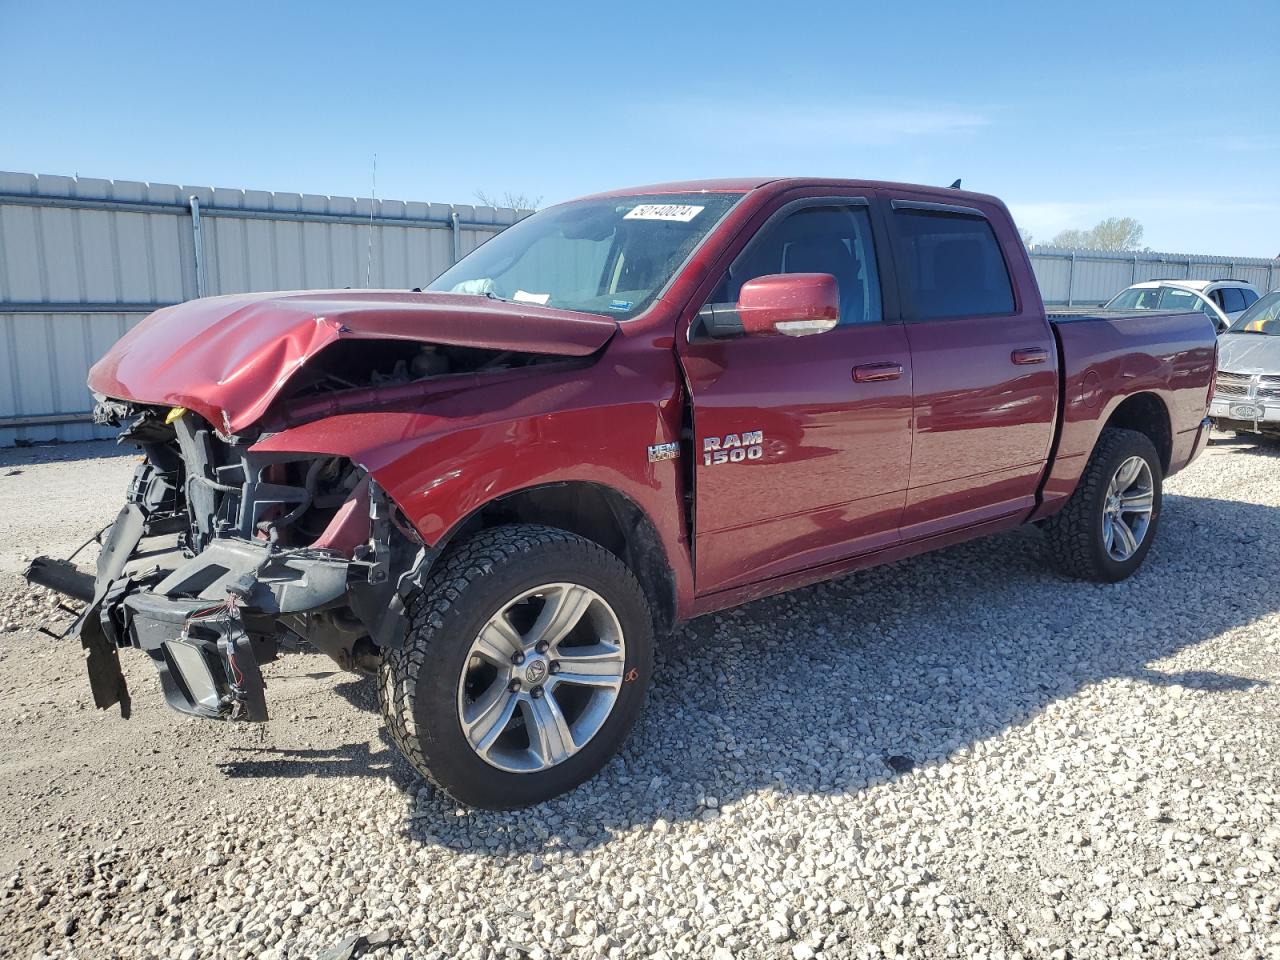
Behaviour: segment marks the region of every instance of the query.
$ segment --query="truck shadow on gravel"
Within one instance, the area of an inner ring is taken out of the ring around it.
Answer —
[[[1040,532],[1028,528],[860,573],[691,622],[660,644],[649,704],[625,750],[599,776],[572,793],[529,810],[506,813],[465,811],[421,782],[383,736],[385,750],[371,750],[368,743],[243,759],[225,768],[230,776],[390,776],[406,793],[403,832],[417,842],[502,855],[599,846],[620,830],[719,814],[719,808],[761,791],[838,795],[863,791],[994,736],[1095,683],[1126,681],[1229,695],[1259,682],[1210,669],[1168,670],[1157,663],[1212,637],[1280,609],[1280,593],[1270,581],[1280,562],[1280,510],[1246,503],[1169,495],[1158,540],[1142,571],[1125,583],[1105,586],[1066,580],[1044,566]],[[374,684],[356,679],[335,688],[360,709],[377,711]]]
[[[1238,433],[1228,437],[1216,432],[1211,438],[1210,442],[1211,446],[1235,452],[1241,452],[1270,457],[1280,460],[1280,440],[1269,438],[1247,433]]]

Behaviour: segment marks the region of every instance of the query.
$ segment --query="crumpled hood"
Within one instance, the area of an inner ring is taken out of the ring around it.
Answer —
[[[1244,374],[1259,374],[1280,375],[1280,336],[1257,334],[1229,334],[1219,337],[1219,352],[1218,369],[1225,372]]]
[[[605,317],[460,294],[338,290],[236,295],[195,300],[154,312],[119,340],[90,370],[88,384],[93,392],[117,399],[190,408],[227,434],[239,431],[260,418],[294,372],[327,346],[342,338],[389,339],[573,357],[587,356],[604,346],[618,329],[615,322]]]

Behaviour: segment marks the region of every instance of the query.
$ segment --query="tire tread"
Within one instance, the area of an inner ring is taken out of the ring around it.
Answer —
[[[418,730],[415,724],[418,676],[433,658],[433,648],[449,639],[441,633],[448,613],[466,595],[472,583],[508,563],[516,562],[536,549],[561,544],[590,552],[592,563],[615,573],[618,584],[633,592],[647,611],[647,600],[632,572],[618,557],[599,544],[563,529],[539,524],[512,524],[485,529],[448,550],[432,575],[405,603],[411,627],[401,648],[384,652],[378,678],[379,705],[392,741],[417,772],[435,788],[458,799],[448,785],[435,776],[422,748],[421,737],[430,737],[430,730]]]
[[[1100,500],[1102,489],[1112,480],[1107,467],[1120,452],[1149,450],[1157,470],[1160,464],[1148,436],[1136,431],[1109,426],[1103,430],[1074,492],[1063,509],[1046,520],[1044,524],[1049,558],[1058,571],[1073,578],[1109,583],[1115,580],[1099,561],[1094,531],[1098,522],[1095,506]]]

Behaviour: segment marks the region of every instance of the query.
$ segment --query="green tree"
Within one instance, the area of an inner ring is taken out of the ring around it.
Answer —
[[[1056,235],[1051,242],[1053,246],[1066,248],[1111,251],[1139,251],[1144,232],[1142,225],[1132,217],[1111,217],[1102,221],[1089,230],[1065,230]]]

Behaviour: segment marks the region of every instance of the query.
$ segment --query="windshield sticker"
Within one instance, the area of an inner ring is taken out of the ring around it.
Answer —
[[[620,311],[626,311],[631,309],[633,305],[632,301],[618,299],[610,300],[609,306],[611,310]]]
[[[516,302],[527,303],[545,306],[549,301],[550,297],[550,293],[532,293],[517,289],[511,299]]]
[[[623,219],[630,220],[647,220],[670,221],[688,223],[704,210],[705,206],[695,205],[667,204],[640,204],[626,213]]]

